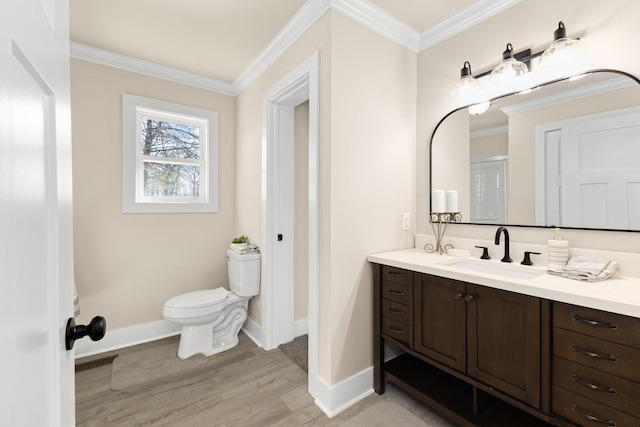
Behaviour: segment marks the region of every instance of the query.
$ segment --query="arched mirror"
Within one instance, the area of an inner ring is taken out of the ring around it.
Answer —
[[[630,74],[615,70],[596,70],[577,77],[553,81],[526,92],[510,94],[492,100],[488,109],[483,113],[475,115],[466,107],[453,111],[443,118],[432,134],[430,150],[431,189],[457,190],[462,223],[616,230],[640,231],[640,80]]]

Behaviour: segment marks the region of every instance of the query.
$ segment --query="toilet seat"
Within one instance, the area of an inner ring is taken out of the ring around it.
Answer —
[[[204,290],[190,292],[176,296],[166,301],[163,311],[164,316],[178,319],[181,318],[191,318],[205,316],[219,311],[223,308],[223,304],[219,304],[229,299],[229,292],[225,288],[219,287],[219,288]]]

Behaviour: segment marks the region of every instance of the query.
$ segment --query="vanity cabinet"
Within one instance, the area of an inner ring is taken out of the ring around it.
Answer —
[[[549,417],[540,412],[543,395],[540,385],[549,383],[541,380],[542,324],[541,299],[533,297],[441,277],[380,265],[374,265],[374,389],[380,394],[384,392],[385,380],[391,381],[463,426],[515,425],[522,426],[546,426]],[[401,347],[406,353],[384,364],[384,342],[391,342]]]
[[[562,303],[553,303],[552,412],[583,426],[640,426],[640,405],[638,405],[640,393],[640,319]]]
[[[535,408],[540,408],[540,336],[540,299],[533,297],[424,274],[416,274],[415,296],[416,304],[416,325],[415,350],[431,359],[476,379]]]

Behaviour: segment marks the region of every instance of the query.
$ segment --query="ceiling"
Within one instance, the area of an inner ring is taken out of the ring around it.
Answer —
[[[124,55],[226,82],[233,82],[271,42],[278,33],[305,4],[304,0],[70,0],[70,38],[72,42]],[[379,12],[379,8],[403,22],[414,32],[422,33],[471,6],[488,1],[482,0],[357,0],[358,4]]]

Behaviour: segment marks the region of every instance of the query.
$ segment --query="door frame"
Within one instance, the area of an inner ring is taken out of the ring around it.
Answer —
[[[262,293],[262,345],[267,351],[293,339],[294,324],[293,311],[293,244],[280,251],[277,234],[283,234],[283,238],[292,240],[293,226],[293,190],[280,185],[282,178],[293,177],[293,109],[304,101],[309,101],[309,170],[308,185],[309,231],[308,242],[309,246],[308,275],[309,287],[308,308],[308,390],[312,396],[317,397],[321,383],[318,372],[319,239],[319,60],[316,52],[264,92],[263,102],[262,177]],[[284,231],[280,226],[280,214],[290,223]],[[279,206],[281,196],[288,198]]]

